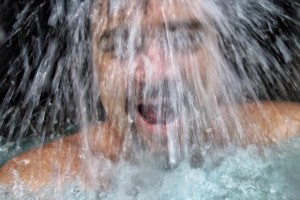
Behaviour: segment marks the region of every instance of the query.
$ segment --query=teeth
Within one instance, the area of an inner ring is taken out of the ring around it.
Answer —
[[[137,107],[137,109],[139,113],[145,120],[146,121],[151,124],[166,124],[174,120],[175,118],[175,113],[173,108],[168,104],[159,105],[153,104],[139,104]]]

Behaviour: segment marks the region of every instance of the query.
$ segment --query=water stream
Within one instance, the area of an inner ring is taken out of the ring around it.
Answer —
[[[0,186],[0,199],[178,199],[297,199],[300,195],[295,186],[300,184],[300,179],[292,175],[300,173],[299,138],[286,141],[282,144],[265,147],[263,153],[253,145],[246,148],[240,148],[230,139],[231,131],[227,124],[233,124],[241,141],[247,138],[243,129],[238,106],[249,102],[258,103],[263,100],[300,101],[299,48],[299,5],[298,1],[244,0],[184,0],[149,1],[101,0],[52,0],[38,2],[33,0],[11,3],[6,1],[0,4],[0,9],[5,13],[0,25],[0,41],[3,67],[0,80],[1,89],[0,114],[0,163],[31,147],[68,135],[80,130],[82,135],[82,155],[91,168],[100,167],[104,172],[113,174],[113,181],[106,192],[81,188],[80,182],[65,184],[60,189],[47,187],[34,194],[28,194],[21,183],[16,183],[13,195],[4,186]],[[113,126],[124,137],[123,154],[118,165],[89,154],[93,147],[88,141],[90,126],[110,119]],[[147,152],[147,148],[162,149],[163,155]],[[156,133],[165,132],[165,136],[147,137],[147,132]],[[213,129],[216,125],[221,141],[216,141]],[[142,119],[152,126],[151,131],[142,126]],[[220,115],[221,107],[226,109],[226,117]],[[9,11],[15,14],[14,19],[9,19]],[[126,159],[129,151],[133,160]],[[257,132],[257,141],[262,136]]]

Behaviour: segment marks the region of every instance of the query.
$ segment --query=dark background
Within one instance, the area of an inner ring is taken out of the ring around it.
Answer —
[[[34,108],[31,117],[27,116],[26,109],[31,105],[24,101],[25,97],[33,78],[37,72],[39,64],[48,46],[48,42],[54,39],[59,41],[60,45],[54,57],[56,61],[66,53],[66,31],[65,20],[63,16],[60,18],[55,26],[50,26],[48,22],[51,12],[52,4],[56,2],[55,0],[4,0],[0,5],[0,32],[4,33],[5,37],[0,38],[0,116],[0,136],[13,140],[19,136],[20,132],[16,131],[10,132],[13,118],[15,121],[15,130],[22,129],[22,123],[30,123],[29,129],[22,132],[22,137],[31,134],[40,134],[41,129],[39,125],[44,126],[48,130],[44,133],[46,136],[54,132],[64,132],[70,127],[77,124],[75,103],[71,90],[63,92],[69,93],[67,100],[62,100],[60,109],[58,109],[54,119],[50,116],[51,104],[56,92],[53,88],[46,86],[42,89],[40,101]],[[299,41],[299,17],[297,13],[299,10],[299,0],[293,0],[285,1],[283,0],[273,1],[277,4],[280,5],[288,17],[294,20],[285,20],[278,17],[271,28],[267,28],[265,32],[266,37],[262,38],[254,33],[253,37],[257,39],[267,50],[274,54],[281,64],[284,74],[276,68],[272,69],[276,76],[274,80],[270,80],[263,71],[260,74],[264,85],[261,85],[261,92],[259,86],[256,90],[257,94],[261,100],[266,99],[277,100],[300,101],[300,81],[298,76],[299,70],[299,47],[296,46],[295,40]],[[271,44],[275,42],[275,36],[281,37],[292,53],[292,62],[286,63],[278,49]],[[239,71],[240,70],[234,60],[232,60],[230,54],[227,54],[227,59],[231,62],[234,69],[242,80],[243,76]],[[46,116],[44,122],[39,124],[38,120],[41,112],[45,112]],[[230,46],[233,41],[224,41],[227,52],[231,51]],[[99,119],[103,120],[105,116],[100,104],[99,107]],[[50,75],[49,84],[53,79],[56,71],[55,62],[51,77]],[[65,2],[65,10],[69,4],[64,0],[60,0]],[[71,132],[75,132],[76,128],[70,128]],[[26,69],[23,65],[27,63],[29,67]],[[24,54],[26,54],[28,59],[24,60]],[[27,47],[25,53],[23,47]],[[250,75],[251,77],[251,70],[248,70]],[[30,78],[24,80],[25,76]]]

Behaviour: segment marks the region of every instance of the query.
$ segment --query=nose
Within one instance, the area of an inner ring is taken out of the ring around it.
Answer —
[[[157,40],[155,40],[150,43],[147,46],[145,51],[141,53],[137,56],[136,75],[135,77],[138,82],[145,82],[145,81],[154,83],[158,83],[158,82],[163,80],[170,79],[170,77],[172,72],[171,67],[168,56],[167,49],[166,45],[162,44],[164,43]]]

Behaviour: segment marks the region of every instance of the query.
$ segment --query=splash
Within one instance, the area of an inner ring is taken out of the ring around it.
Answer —
[[[93,190],[83,190],[79,182],[68,183],[58,190],[54,188],[47,187],[34,194],[30,194],[20,187],[16,187],[15,194],[6,192],[5,188],[0,187],[0,194],[3,199],[18,199],[22,198],[33,199],[48,199],[50,195],[54,199],[103,199],[107,200],[120,199],[141,199],[145,200],[150,199],[171,199],[178,200],[190,198],[191,199],[218,199],[222,198],[235,199],[246,199],[250,198],[261,199],[297,199],[299,194],[297,187],[299,183],[299,179],[295,174],[299,173],[299,142],[299,137],[282,145],[266,149],[266,157],[261,157],[258,153],[256,147],[250,147],[246,149],[229,149],[212,158],[202,168],[194,169],[189,166],[186,162],[181,163],[177,168],[171,171],[166,171],[151,160],[144,160],[139,166],[131,164],[127,162],[121,164],[122,168],[118,169],[117,178],[112,187],[107,192],[101,192]]]
[[[96,168],[103,163],[89,153],[92,146],[88,141],[89,127],[99,121],[105,120],[105,116],[111,119],[114,126],[119,132],[125,135],[123,151],[125,158],[128,152],[133,152],[133,157],[148,156],[147,147],[164,152],[162,156],[156,157],[157,152],[153,152],[147,162],[158,159],[160,164],[169,169],[179,167],[173,173],[159,170],[147,173],[154,175],[146,179],[151,183],[141,183],[141,185],[155,185],[157,175],[162,175],[167,183],[156,183],[166,191],[170,191],[169,183],[174,179],[177,184],[181,178],[187,179],[185,186],[198,186],[202,183],[222,197],[238,198],[246,190],[255,191],[259,185],[240,188],[235,183],[233,172],[244,171],[238,166],[226,172],[233,189],[211,183],[214,178],[223,180],[219,170],[224,170],[228,165],[236,163],[244,156],[240,154],[232,159],[227,157],[219,169],[209,169],[218,175],[207,175],[204,169],[193,171],[186,163],[199,167],[207,164],[212,151],[218,151],[220,144],[230,149],[233,145],[227,124],[232,123],[237,127],[240,141],[245,138],[237,105],[251,101],[257,103],[262,99],[284,99],[299,100],[299,37],[298,39],[299,22],[297,14],[291,14],[293,7],[297,12],[299,5],[295,2],[282,2],[245,0],[163,1],[159,3],[140,1],[130,3],[120,0],[112,0],[106,5],[106,1],[77,0],[53,1],[45,3],[30,1],[17,10],[16,20],[8,26],[0,26],[0,43],[4,50],[18,47],[19,51],[11,55],[12,59],[6,62],[5,70],[1,70],[2,100],[0,105],[1,151],[9,152],[23,144],[22,140],[30,135],[42,143],[54,138],[57,133],[69,134],[65,130],[80,128],[82,135],[83,156],[90,164],[90,168]],[[145,173],[138,170],[151,170],[121,162],[118,167],[126,169],[117,176],[120,184],[117,195],[122,195],[133,183],[127,183],[127,179],[132,179],[128,168],[137,168],[134,173]],[[144,15],[149,11],[147,6],[155,6],[161,16],[160,24],[144,24]],[[254,161],[248,154],[245,159],[251,164],[259,162],[257,170],[250,173],[265,173],[266,163],[260,158]],[[109,27],[110,17],[123,16],[125,23],[103,32],[103,27]],[[183,197],[197,195],[193,189],[183,188]],[[172,8],[176,3],[186,9],[182,13],[173,13]],[[218,127],[221,138],[218,142],[212,127]],[[162,194],[157,199],[171,198],[173,192]],[[193,20],[185,23],[179,16],[192,16]],[[226,108],[227,118],[221,117],[221,106]],[[145,199],[154,192],[139,194],[141,199]],[[98,65],[108,65],[109,69],[102,71]],[[155,137],[147,137],[143,132],[151,132]],[[11,8],[9,3],[5,2],[2,7]],[[188,176],[197,178],[188,180]],[[266,191],[265,195],[274,195]],[[242,181],[243,176],[236,178]]]

